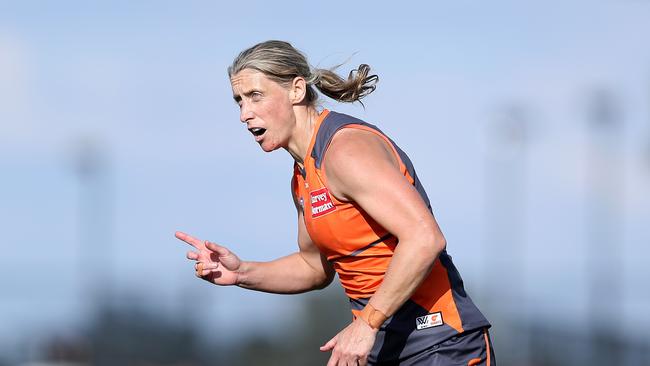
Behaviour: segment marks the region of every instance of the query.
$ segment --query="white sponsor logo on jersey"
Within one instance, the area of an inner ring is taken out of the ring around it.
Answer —
[[[442,315],[439,311],[435,313],[432,313],[425,316],[417,317],[416,320],[416,324],[417,330],[425,329],[442,325],[443,324]]]

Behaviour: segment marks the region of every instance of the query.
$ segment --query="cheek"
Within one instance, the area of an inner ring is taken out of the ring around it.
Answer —
[[[263,112],[266,117],[268,122],[276,128],[290,125],[289,124],[289,121],[291,121],[293,112],[291,106],[280,101],[275,103],[271,102],[264,106]]]

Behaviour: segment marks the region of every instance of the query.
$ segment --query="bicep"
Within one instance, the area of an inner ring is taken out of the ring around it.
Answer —
[[[401,240],[406,238],[441,233],[439,228],[426,204],[415,188],[402,173],[393,151],[383,139],[369,132],[363,131],[351,131],[333,139],[323,162],[327,176],[328,183],[333,194],[356,203],[383,227]]]

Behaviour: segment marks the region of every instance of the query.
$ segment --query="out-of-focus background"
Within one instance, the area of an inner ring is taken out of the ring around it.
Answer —
[[[177,229],[228,246],[246,260],[268,260],[296,251],[296,217],[289,191],[292,160],[286,152],[263,153],[239,121],[225,69],[240,50],[267,39],[286,39],[307,54],[313,66],[328,67],[344,62],[341,73],[367,62],[380,77],[379,88],[360,105],[341,105],[323,98],[323,107],[349,113],[380,126],[412,157],[470,295],[493,324],[492,335],[499,365],[650,365],[650,249],[650,2],[645,0],[452,2],[330,2],[92,1],[0,1],[0,7],[0,365],[324,365],[328,357],[317,349],[351,320],[346,299],[337,283],[317,293],[285,296],[214,287],[194,277],[192,263],[185,259],[186,245],[172,237]]]

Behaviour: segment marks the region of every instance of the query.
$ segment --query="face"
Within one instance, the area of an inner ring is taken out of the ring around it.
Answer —
[[[240,109],[240,119],[246,126],[254,138],[260,145],[264,151],[268,152],[287,146],[295,125],[295,121],[289,89],[270,79],[260,72],[248,69],[244,69],[231,77],[231,84],[234,98]]]

